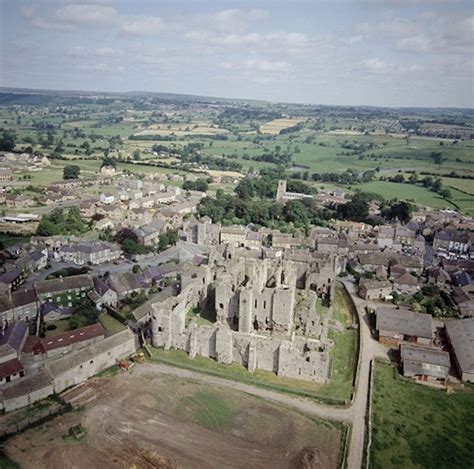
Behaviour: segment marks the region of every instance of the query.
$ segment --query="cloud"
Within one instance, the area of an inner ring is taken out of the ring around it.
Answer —
[[[84,24],[88,25],[95,24],[109,24],[117,22],[119,18],[118,12],[115,8],[108,6],[80,4],[72,4],[59,8],[54,14],[54,18],[58,21],[70,24]]]
[[[222,65],[223,68],[232,70],[239,69],[245,69],[250,71],[265,72],[278,72],[287,71],[290,67],[290,63],[283,61],[273,61],[262,59],[252,59],[237,63],[232,63],[226,62]]]
[[[151,35],[160,33],[163,30],[164,24],[161,18],[152,16],[132,16],[130,17],[124,17],[121,22],[120,27],[121,31],[131,34],[136,35]]]
[[[75,46],[68,51],[68,55],[75,57],[83,58],[100,57],[119,57],[122,55],[122,51],[118,49],[114,49],[109,47],[89,48],[84,47],[80,46]]]
[[[268,11],[260,9],[251,9],[247,10],[237,9],[228,9],[209,14],[197,15],[194,19],[193,23],[199,28],[208,30],[210,29],[222,32],[231,33],[242,32],[246,30],[250,24],[267,19],[269,15]]]
[[[381,72],[385,72],[387,71],[392,67],[384,61],[380,59],[376,58],[369,58],[371,59],[366,59],[362,61],[362,65],[367,71],[380,73]]]
[[[369,36],[381,36],[385,37],[390,36],[404,36],[419,33],[419,23],[397,17],[386,18],[386,19],[374,22],[367,22],[359,24],[356,28],[356,30],[359,34],[363,34]]]
[[[26,12],[31,22],[32,26],[42,29],[54,31],[73,31],[79,26],[91,27],[104,26],[109,26],[128,34],[137,35],[148,35],[157,34],[162,31],[164,24],[161,18],[154,16],[136,16],[122,15],[112,6],[87,3],[88,4],[74,3],[58,8],[51,16],[34,18],[34,11]]]
[[[403,38],[397,41],[396,46],[398,50],[408,52],[428,52],[431,48],[431,40],[426,37],[422,34]]]
[[[34,18],[33,17],[36,10],[36,9],[35,5],[22,5],[19,10],[22,17],[28,19]]]
[[[277,32],[264,34],[258,33],[230,34],[225,34],[206,31],[202,30],[192,31],[185,34],[184,38],[191,42],[199,43],[221,48],[226,48],[233,47],[241,49],[242,47],[253,46],[257,49],[261,49],[288,50],[306,48],[311,44],[311,40],[307,35],[300,33]]]

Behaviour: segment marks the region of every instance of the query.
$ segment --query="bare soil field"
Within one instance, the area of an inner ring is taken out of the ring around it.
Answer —
[[[74,406],[74,410],[38,427],[29,430],[7,441],[5,446],[6,454],[26,469],[61,469],[65,467],[78,469],[137,468],[301,468],[309,469],[336,468],[340,449],[341,431],[337,425],[309,418],[299,413],[243,393],[157,373],[151,365],[138,365],[130,372],[123,372],[113,377],[93,378],[81,386],[65,392],[63,397]],[[68,434],[70,428],[80,424],[85,430],[85,437],[78,440]]]

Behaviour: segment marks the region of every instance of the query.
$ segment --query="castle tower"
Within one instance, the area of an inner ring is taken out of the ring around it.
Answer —
[[[285,195],[287,191],[287,181],[285,180],[279,180],[278,183],[277,193],[276,200],[278,202],[282,202],[284,199]]]

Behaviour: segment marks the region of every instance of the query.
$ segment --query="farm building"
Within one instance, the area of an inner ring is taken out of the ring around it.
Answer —
[[[467,318],[469,319],[452,320],[448,321],[445,326],[448,339],[451,345],[455,364],[460,376],[463,381],[474,383],[474,318]]]
[[[417,347],[409,345],[400,345],[400,358],[403,376],[416,379],[420,381],[442,384],[446,383],[448,379],[450,364],[450,360],[449,353],[432,348],[422,347]]]
[[[431,315],[427,314],[419,313],[406,309],[397,309],[381,307],[376,309],[376,328],[380,342],[398,345],[402,342],[418,343],[424,345],[431,345],[433,332],[432,319]]]

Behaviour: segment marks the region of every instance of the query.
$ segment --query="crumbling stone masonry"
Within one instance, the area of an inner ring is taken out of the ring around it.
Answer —
[[[327,381],[330,371],[330,343],[319,340],[320,318],[315,308],[315,301],[323,285],[327,292],[339,267],[332,256],[313,256],[307,252],[303,258],[290,251],[281,256],[266,255],[265,250],[257,255],[246,250],[216,247],[210,254],[207,265],[193,266],[183,269],[181,277],[181,293],[153,306],[151,328],[153,346],[184,350],[192,357],[199,355],[213,358],[222,363],[239,363],[252,372],[258,368],[284,376],[319,382]],[[217,321],[211,325],[199,325],[187,315],[191,308],[204,305],[208,301],[214,301]],[[298,290],[298,304],[296,300]]]

